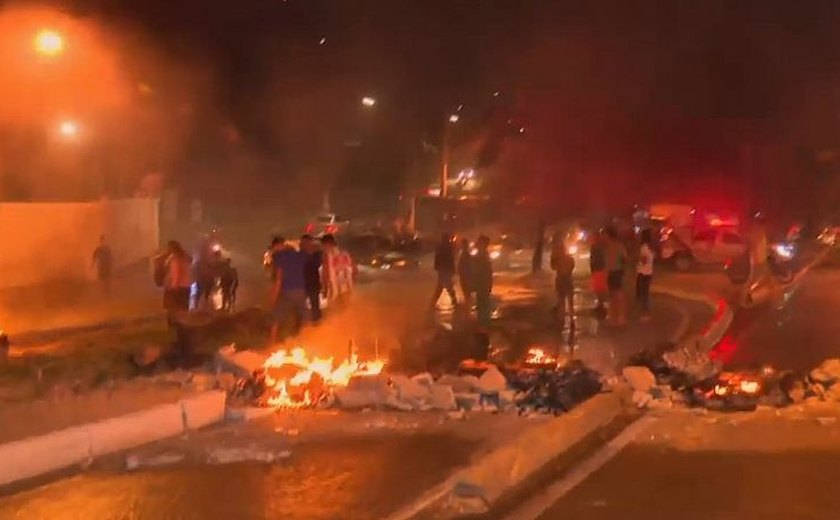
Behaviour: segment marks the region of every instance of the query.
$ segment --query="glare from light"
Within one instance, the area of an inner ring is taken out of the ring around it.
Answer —
[[[493,97],[499,97],[501,93],[498,90],[493,93]]]
[[[521,127],[518,129],[518,133],[520,134],[524,134],[525,132],[525,127]]]
[[[325,45],[327,41],[326,37],[322,37],[319,41],[319,45],[323,46],[324,45]]]
[[[374,97],[368,96],[366,96],[362,98],[361,102],[363,106],[368,107],[373,107],[375,106],[377,101]]]
[[[451,114],[448,119],[450,123],[456,123],[458,122],[460,118],[458,114]]]
[[[62,53],[64,49],[64,40],[61,34],[53,30],[45,29],[41,30],[35,35],[34,42],[35,49],[38,54],[49,57],[54,57]]]
[[[71,139],[77,137],[79,132],[79,128],[78,124],[74,121],[70,120],[65,120],[60,123],[58,129],[60,135],[66,138]]]

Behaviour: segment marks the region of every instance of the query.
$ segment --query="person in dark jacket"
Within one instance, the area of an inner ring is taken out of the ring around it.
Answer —
[[[472,269],[471,246],[469,240],[465,238],[461,242],[461,246],[459,254],[457,267],[458,271],[459,283],[462,291],[464,303],[468,309],[472,298]]]
[[[493,274],[492,265],[488,250],[490,241],[488,237],[482,235],[478,238],[477,245],[477,253],[472,259],[472,280],[471,287],[475,292],[477,317],[480,326],[483,328],[489,327],[491,319],[491,297],[493,281]]]
[[[445,289],[454,305],[458,304],[454,288],[454,279],[456,267],[455,260],[455,254],[452,237],[449,233],[444,233],[435,254],[434,261],[434,267],[438,277],[436,288],[432,299],[431,306],[433,310],[436,306],[439,298]]]
[[[301,251],[306,254],[306,259],[304,267],[305,285],[306,296],[309,303],[312,321],[316,323],[320,321],[322,314],[320,306],[320,299],[322,287],[321,280],[322,251],[321,251],[311,235],[306,234],[301,237],[300,244]]]

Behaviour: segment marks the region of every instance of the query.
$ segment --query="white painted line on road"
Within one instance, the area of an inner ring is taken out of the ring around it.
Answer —
[[[547,487],[544,491],[524,504],[516,510],[506,516],[504,520],[530,520],[538,518],[555,503],[588,478],[596,471],[621,452],[624,448],[657,420],[656,416],[646,415],[624,429],[621,433],[576,467],[561,479]]]

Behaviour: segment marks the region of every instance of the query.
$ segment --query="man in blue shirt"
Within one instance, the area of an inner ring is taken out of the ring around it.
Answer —
[[[272,267],[274,274],[274,281],[271,294],[272,316],[272,322],[270,340],[272,346],[276,344],[281,325],[291,318],[292,324],[287,330],[284,326],[284,333],[296,335],[303,323],[303,319],[306,310],[305,271],[306,254],[296,250],[281,237],[276,237],[272,242]]]

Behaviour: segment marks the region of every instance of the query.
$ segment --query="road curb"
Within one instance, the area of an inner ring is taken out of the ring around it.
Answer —
[[[711,320],[707,323],[702,332],[691,337],[682,340],[677,348],[683,348],[690,347],[695,349],[699,352],[708,352],[724,337],[734,318],[734,311],[724,298],[709,294],[705,294],[664,287],[652,288],[653,293],[667,295],[675,298],[697,302],[709,307],[713,313]]]
[[[598,394],[570,412],[528,429],[513,440],[482,456],[467,467],[460,468],[444,481],[422,495],[420,499],[406,506],[389,516],[386,520],[409,520],[428,510],[440,501],[449,497],[457,498],[460,489],[469,489],[472,496],[480,499],[488,508],[507,491],[521,483],[589,435],[616,419],[624,410],[620,396],[616,393]]]
[[[0,444],[0,486],[6,485],[47,474],[74,466],[86,464],[92,458],[128,449],[178,435],[190,430],[224,420],[226,395],[223,391],[214,390],[201,393],[169,404],[159,405],[140,411],[7,443]]]

